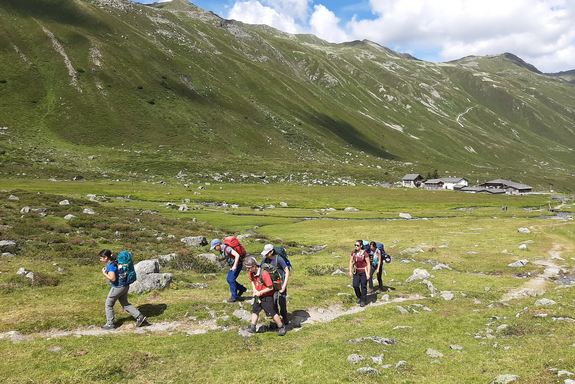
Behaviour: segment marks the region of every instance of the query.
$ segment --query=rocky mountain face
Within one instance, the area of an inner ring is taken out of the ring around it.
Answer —
[[[0,69],[0,132],[6,140],[0,141],[0,172],[11,177],[69,177],[77,172],[94,179],[107,175],[143,177],[216,172],[228,181],[248,172],[276,174],[295,182],[314,177],[329,183],[346,176],[380,182],[399,180],[406,173],[425,173],[437,168],[440,174],[477,179],[503,178],[541,187],[569,190],[575,188],[575,96],[572,73],[546,75],[511,53],[482,57],[468,57],[448,63],[428,63],[365,40],[334,45],[311,35],[291,35],[263,25],[249,25],[219,17],[183,0],[147,6],[120,0],[4,0],[0,5]]]

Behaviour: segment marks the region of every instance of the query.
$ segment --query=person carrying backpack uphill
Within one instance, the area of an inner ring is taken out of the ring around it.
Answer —
[[[286,333],[286,328],[277,312],[274,297],[276,289],[270,273],[257,263],[256,258],[248,257],[245,263],[253,289],[254,297],[254,301],[252,305],[252,317],[251,322],[247,329],[248,333],[255,333],[257,329],[257,324],[259,317],[259,313],[263,310],[267,316],[272,318],[278,328],[278,335],[283,337]],[[279,281],[275,282],[279,285]]]
[[[118,267],[117,257],[113,255],[111,250],[105,249],[99,252],[100,261],[107,264],[102,269],[102,274],[109,280],[111,287],[105,305],[105,310],[107,321],[101,328],[105,330],[112,330],[116,328],[115,324],[114,307],[116,301],[119,301],[123,308],[135,318],[137,327],[141,327],[148,324],[147,319],[141,312],[128,302],[128,297],[129,285],[131,281],[124,278],[125,273],[122,267]]]
[[[287,296],[287,285],[290,275],[290,270],[283,257],[276,253],[275,247],[271,244],[266,244],[261,254],[264,258],[261,263],[271,264],[276,267],[281,276],[282,283],[282,287],[277,293],[277,299],[275,303],[276,307],[276,312],[280,314],[284,325],[288,325]],[[284,248],[281,246],[280,250]]]
[[[357,298],[357,302],[361,307],[365,306],[367,299],[367,282],[369,279],[371,272],[371,267],[368,253],[363,248],[363,241],[358,239],[355,243],[355,250],[352,251],[349,266],[349,275],[353,280],[353,286]]]
[[[231,303],[238,301],[241,295],[246,292],[247,288],[236,281],[243,267],[243,260],[246,255],[245,249],[235,237],[227,237],[223,243],[218,239],[213,239],[211,242],[211,246],[210,251],[214,250],[219,251],[221,256],[220,261],[225,260],[228,264],[230,268],[228,272],[227,281],[229,285],[231,293],[231,297],[226,301]]]
[[[371,251],[373,255],[372,269],[372,273],[376,275],[377,277],[379,288],[378,293],[383,293],[382,274],[384,270],[383,264],[384,262],[384,253],[378,246],[376,242],[372,241],[370,244]],[[373,282],[371,287],[373,288]],[[383,249],[383,244],[382,247]]]

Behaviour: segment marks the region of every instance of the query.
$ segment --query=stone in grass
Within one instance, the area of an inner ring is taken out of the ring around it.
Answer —
[[[437,358],[445,356],[440,352],[431,348],[428,348],[426,352],[427,355],[433,358]]]
[[[493,384],[507,384],[512,382],[518,379],[519,377],[518,375],[508,374],[502,374],[504,375],[499,375],[490,383]]]
[[[564,370],[560,370],[562,371],[558,371],[558,376],[562,376],[564,375],[571,376],[575,375],[572,372]]]
[[[381,372],[373,368],[369,367],[364,367],[357,369],[357,371],[360,374],[369,374],[380,375],[381,373]]]
[[[522,244],[517,248],[520,249],[527,249],[527,245],[526,244]]]
[[[522,267],[529,263],[529,261],[525,259],[524,260],[520,260],[513,263],[508,264],[508,267]]]
[[[347,358],[347,362],[350,364],[357,364],[361,361],[365,360],[365,357],[357,354],[350,354]]]
[[[463,347],[458,345],[453,344],[449,346],[451,347],[450,348],[454,350],[463,350]]]
[[[355,344],[361,342],[365,340],[370,340],[383,345],[394,345],[398,343],[398,340],[387,338],[375,336],[371,336],[369,337],[362,337],[355,339],[349,340],[349,342]]]
[[[413,271],[413,275],[406,279],[405,283],[409,283],[416,280],[422,280],[427,279],[432,277],[427,270],[418,268]]]
[[[529,234],[532,232],[527,228],[518,228],[518,232],[520,233]]]
[[[406,309],[401,306],[399,306],[395,307],[399,310],[402,315],[408,315],[409,313],[410,312],[406,310]]]
[[[575,380],[567,379],[564,381],[564,384],[575,384]]]
[[[554,301],[546,298],[544,298],[536,301],[534,305],[536,306],[540,306],[553,305],[558,304]]]

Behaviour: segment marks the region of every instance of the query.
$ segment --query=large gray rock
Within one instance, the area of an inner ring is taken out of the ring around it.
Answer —
[[[369,367],[363,367],[356,370],[359,374],[369,374],[380,375],[381,373],[381,372],[373,368]]]
[[[399,213],[399,217],[406,219],[412,219],[412,216],[408,213]]]
[[[440,352],[431,348],[428,348],[426,352],[426,354],[432,358],[437,358],[445,356]]]
[[[548,298],[544,298],[537,300],[534,305],[537,306],[542,306],[554,305],[558,304],[553,300],[547,299]]]
[[[155,273],[159,273],[160,269],[160,267],[158,259],[154,259],[150,260],[144,260],[137,263],[134,267],[135,270],[139,280],[140,276],[143,275],[151,274]]]
[[[526,265],[530,261],[523,259],[525,260],[520,260],[513,263],[508,264],[508,267],[522,267]]]
[[[490,383],[493,384],[507,384],[512,382],[518,379],[520,377],[519,376],[511,374],[500,374]]]
[[[218,258],[218,256],[213,253],[206,253],[204,254],[199,254],[198,257],[203,259],[207,261],[212,263],[217,264],[219,263]]]
[[[15,241],[11,240],[1,240],[0,243],[0,249],[16,248],[17,247],[17,243]]]
[[[168,287],[172,280],[172,274],[166,273],[152,273],[150,274],[142,275],[138,275],[137,281],[130,285],[129,293],[143,294],[154,290],[161,289]]]
[[[238,318],[247,322],[251,322],[251,312],[248,311],[244,309],[238,309],[233,312],[233,315]]]
[[[525,234],[529,234],[532,232],[527,228],[518,228],[518,232],[521,233]]]
[[[347,359],[347,362],[351,364],[357,364],[361,361],[365,360],[365,357],[357,354],[350,354]]]
[[[416,280],[421,280],[431,278],[431,276],[427,270],[423,269],[415,269],[412,276],[409,277],[405,282],[405,283],[409,283]]]
[[[360,210],[353,207],[346,207],[344,210],[344,211],[349,212],[356,212]]]
[[[197,236],[195,237],[185,237],[180,240],[180,241],[184,243],[186,247],[200,247],[205,246],[208,244],[207,239],[203,236]]]

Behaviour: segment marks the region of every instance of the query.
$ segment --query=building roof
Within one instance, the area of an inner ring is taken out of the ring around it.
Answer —
[[[444,183],[443,179],[429,179],[424,182],[424,184],[435,184]]]
[[[457,190],[461,192],[476,193],[482,193],[499,194],[503,194],[506,192],[502,189],[498,188],[494,188],[474,187],[463,187]]]
[[[406,174],[403,178],[402,180],[405,181],[410,181],[415,180],[419,178],[424,178],[419,174]]]
[[[480,186],[486,186],[490,185],[495,186],[500,186],[503,188],[512,188],[520,190],[531,189],[532,189],[532,187],[527,185],[507,180],[501,179],[498,179],[490,181],[480,184]]]
[[[447,177],[443,178],[439,178],[439,180],[440,180],[447,183],[447,182],[452,183],[457,183],[463,180],[468,181],[467,179],[459,177]]]

